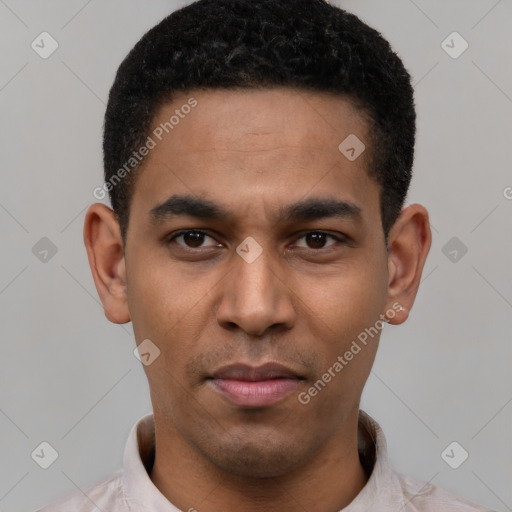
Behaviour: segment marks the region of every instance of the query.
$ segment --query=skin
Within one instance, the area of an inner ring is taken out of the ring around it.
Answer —
[[[280,88],[234,91],[190,91],[162,107],[153,122],[155,128],[193,95],[199,104],[146,156],[132,196],[125,251],[114,212],[104,204],[92,204],[85,218],[84,239],[94,280],[108,319],[116,324],[132,321],[137,344],[148,338],[162,351],[152,364],[144,367],[149,382],[155,422],[156,454],[150,477],[161,492],[179,509],[215,512],[240,509],[246,512],[339,511],[355,498],[367,481],[357,453],[357,421],[360,398],[374,360],[380,332],[306,405],[299,403],[298,394],[308,390],[349,348],[352,341],[398,302],[401,306],[389,323],[404,323],[413,304],[431,241],[428,212],[418,203],[405,208],[389,233],[387,254],[381,222],[378,184],[367,175],[370,146],[352,163],[337,148],[351,132],[364,142],[368,137],[368,124],[347,98],[332,95]],[[304,377],[296,391],[272,406],[251,409],[235,406],[212,388],[205,378],[224,365],[239,361],[256,367],[269,361],[283,364]],[[231,213],[223,220],[180,215],[153,225],[149,212],[176,193],[214,201]],[[360,216],[285,220],[278,217],[279,210],[295,202],[313,198],[343,200],[359,206]],[[249,235],[262,247],[262,254],[250,264],[238,255],[235,248]],[[207,236],[196,235],[169,239],[182,229],[207,231]],[[329,236],[313,238],[307,234],[318,229]]]

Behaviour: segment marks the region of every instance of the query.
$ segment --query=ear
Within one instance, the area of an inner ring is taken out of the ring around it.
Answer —
[[[126,272],[121,233],[118,221],[112,209],[100,203],[96,203],[90,206],[86,214],[83,234],[89,262],[96,288],[104,308],[105,315],[112,323],[123,324],[130,321],[126,292]]]
[[[422,205],[413,204],[403,209],[399,217],[391,229],[388,236],[388,246],[389,250],[388,259],[388,293],[387,312],[395,311],[394,317],[387,315],[389,324],[400,324],[406,321],[415,299],[418,290],[423,269],[431,244],[431,233],[428,212]]]

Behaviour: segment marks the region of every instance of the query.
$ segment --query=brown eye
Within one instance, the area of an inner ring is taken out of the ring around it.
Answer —
[[[201,231],[191,230],[183,231],[172,237],[170,241],[177,241],[178,245],[185,246],[183,247],[191,248],[210,247],[218,245],[215,239],[205,233]],[[208,239],[212,240],[215,243],[208,245],[202,245]]]
[[[321,233],[309,233],[306,237],[306,242],[311,248],[318,249],[324,247],[326,240],[327,236],[325,234]]]
[[[300,239],[305,241],[305,244],[298,244],[298,246],[310,249],[322,249],[330,246],[340,240],[333,236],[323,232],[314,231],[304,234]],[[333,242],[326,244],[330,238]]]

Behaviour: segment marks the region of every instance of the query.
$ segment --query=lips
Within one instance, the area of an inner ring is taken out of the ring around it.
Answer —
[[[223,367],[213,373],[209,381],[213,389],[233,404],[240,407],[253,408],[269,406],[282,400],[293,392],[304,378],[285,366],[275,363],[268,363],[258,367],[253,367],[243,364],[234,364]]]
[[[276,363],[268,363],[258,367],[253,367],[243,364],[233,364],[222,368],[213,373],[213,378],[239,380],[253,382],[282,378],[289,378],[294,379],[301,378],[300,376],[291,370],[284,366]]]

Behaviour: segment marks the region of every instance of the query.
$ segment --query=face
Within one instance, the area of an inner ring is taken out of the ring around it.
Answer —
[[[391,289],[416,288],[426,252],[417,255],[418,230],[388,259],[381,223],[378,183],[368,177],[369,146],[355,159],[346,157],[337,147],[352,133],[364,143],[368,138],[368,126],[349,100],[336,96],[279,88],[243,91],[192,91],[160,109],[151,130],[156,144],[146,158],[132,195],[125,256],[119,268],[126,281],[125,302],[119,297],[114,309],[126,308],[124,321],[131,319],[138,344],[149,338],[161,354],[144,368],[148,377],[156,424],[165,426],[207,461],[232,474],[251,476],[278,476],[301,466],[312,456],[342,437],[355,425],[361,394],[375,357],[383,317],[392,307]],[[410,275],[409,284],[391,283],[397,277]],[[361,334],[371,327],[374,334],[361,343]],[[160,127],[175,116],[167,135]],[[404,257],[409,246],[419,262]],[[196,103],[190,110],[181,105]]]
[[[153,130],[170,119],[176,109],[192,96],[198,103],[151,152],[138,179],[131,205],[126,251],[127,290],[130,315],[138,343],[148,338],[162,351],[158,359],[146,368],[155,409],[203,454],[219,466],[236,472],[251,471],[258,474],[279,473],[298,465],[332,437],[349,415],[356,409],[377,348],[377,338],[367,345],[314,397],[307,391],[338,359],[365,328],[374,325],[386,308],[387,260],[379,206],[379,187],[366,173],[367,153],[350,162],[337,147],[350,133],[365,141],[367,128],[360,115],[345,99],[280,90],[254,92],[197,92],[176,100],[158,113]],[[301,379],[269,390],[266,395],[282,397],[276,402],[243,400],[245,391],[211,383],[218,370],[235,362],[255,367],[268,363],[282,364]],[[223,212],[212,217],[208,211],[195,213],[193,202],[207,202]],[[190,198],[192,205],[189,211],[178,198]]]

